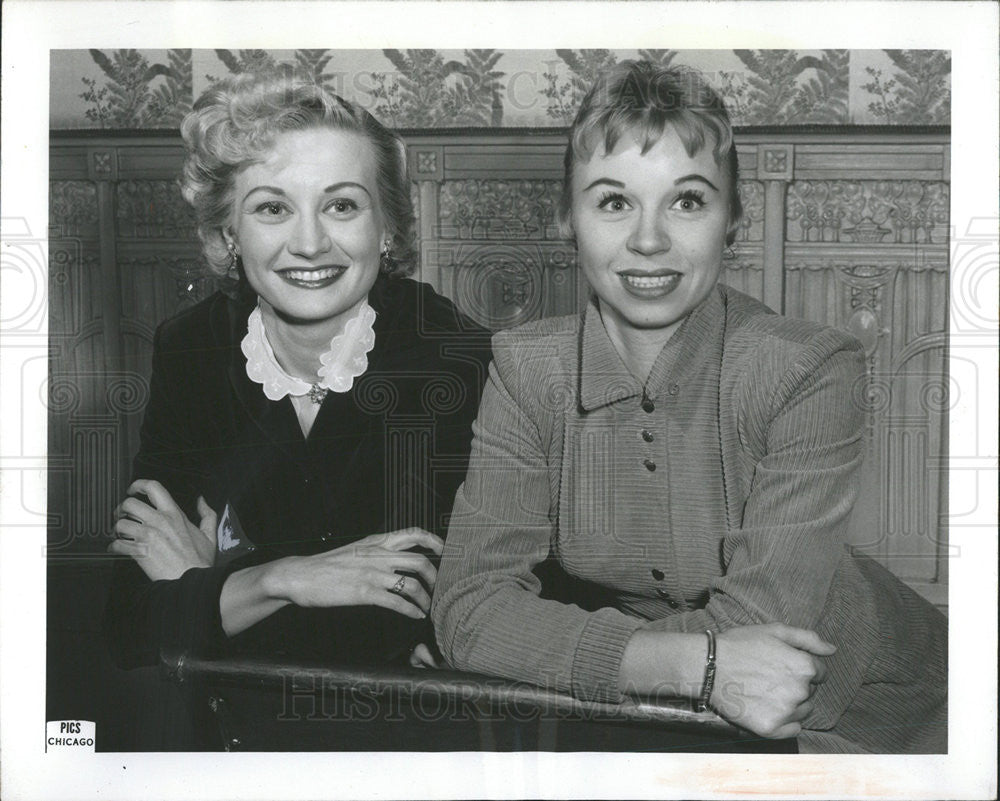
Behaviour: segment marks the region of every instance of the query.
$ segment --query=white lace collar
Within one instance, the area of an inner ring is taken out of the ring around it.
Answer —
[[[365,300],[360,305],[353,317],[346,322],[343,332],[332,338],[329,348],[320,358],[319,382],[313,383],[288,375],[279,364],[268,340],[259,306],[250,314],[247,333],[241,343],[241,349],[247,359],[246,371],[249,378],[262,386],[265,396],[274,402],[286,396],[299,397],[308,395],[318,404],[329,390],[340,393],[349,391],[355,379],[366,371],[368,366],[368,354],[374,346],[375,338],[373,325],[377,314]]]

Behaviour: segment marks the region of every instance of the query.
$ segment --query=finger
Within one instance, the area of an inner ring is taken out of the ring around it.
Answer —
[[[391,582],[386,588],[388,592],[404,596],[426,613],[430,607],[430,598],[427,592],[416,578],[398,575],[391,576]]]
[[[414,619],[422,619],[426,618],[425,613],[410,600],[404,596],[389,592],[384,589],[378,588],[371,594],[370,598],[371,604],[392,610]]]
[[[159,516],[159,512],[153,507],[148,504],[133,497],[126,497],[119,506],[119,513],[141,523],[150,521]]]
[[[160,482],[154,480],[140,479],[133,482],[128,489],[128,495],[143,493],[148,497],[154,507],[168,514],[178,510],[177,506],[172,497]]]
[[[815,672],[815,674],[811,682],[814,685],[819,685],[826,681],[828,677],[828,669],[824,661],[819,658],[813,657],[812,660]]]
[[[217,534],[218,517],[216,512],[210,507],[202,496],[199,496],[197,500],[197,510],[200,516],[199,528],[209,541],[214,544],[216,542]]]
[[[133,541],[145,541],[148,535],[145,527],[141,524],[127,518],[121,518],[113,525],[113,531],[117,538],[123,538]]]
[[[807,700],[798,706],[789,717],[789,722],[801,722],[811,714],[814,708],[814,704],[811,700]]]
[[[444,546],[444,542],[440,537],[421,528],[413,527],[386,534],[382,547],[393,550],[402,550],[418,546],[426,548],[440,555]]]
[[[440,668],[438,663],[425,643],[419,643],[413,650],[410,655],[409,660],[410,665],[417,668]]]
[[[408,582],[407,596],[418,606],[425,615],[429,613],[431,602],[430,596],[424,588],[415,579],[410,579]]]
[[[830,656],[836,651],[836,646],[823,640],[814,631],[783,625],[774,626],[773,633],[777,638],[790,645],[818,656]]]
[[[783,739],[797,737],[801,732],[803,727],[797,722],[790,722],[781,726],[771,734],[764,736],[770,739]]]
[[[113,513],[114,519],[126,518],[134,520],[137,522],[143,522],[134,514],[128,513],[124,507],[124,502],[120,503],[114,508]],[[151,507],[147,507],[147,510],[151,510]]]
[[[139,559],[144,558],[148,553],[148,546],[143,543],[137,543],[130,540],[120,539],[116,539],[111,542],[108,547],[108,552]]]
[[[436,583],[437,569],[425,556],[415,553],[402,552],[396,555],[392,563],[394,572],[414,573],[418,574],[428,588],[432,590]]]

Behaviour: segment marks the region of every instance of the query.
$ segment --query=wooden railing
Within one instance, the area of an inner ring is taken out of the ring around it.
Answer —
[[[769,741],[731,725],[713,713],[692,711],[690,702],[675,699],[627,700],[621,703],[587,702],[541,687],[473,674],[429,669],[320,665],[268,658],[203,659],[187,654],[163,656],[162,671],[185,690],[193,704],[207,706],[218,729],[218,745],[226,750],[309,751],[551,751],[795,753],[795,740]]]

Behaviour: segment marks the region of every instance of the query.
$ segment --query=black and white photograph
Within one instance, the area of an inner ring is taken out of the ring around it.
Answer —
[[[996,795],[998,166],[997,7],[991,4],[879,3],[12,3],[5,5],[3,85],[2,597],[3,791],[8,798],[786,798],[988,798]]]

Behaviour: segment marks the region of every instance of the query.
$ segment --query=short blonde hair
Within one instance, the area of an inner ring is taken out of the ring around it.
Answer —
[[[378,199],[391,239],[389,258],[382,260],[385,273],[404,275],[410,273],[416,264],[415,219],[411,198],[404,142],[363,109],[354,105],[289,67],[281,67],[267,74],[243,74],[217,81],[203,93],[180,126],[187,153],[180,182],[182,195],[195,211],[203,251],[211,272],[224,276],[231,263],[222,232],[231,219],[235,174],[245,165],[262,160],[278,135],[290,131],[327,127],[357,133],[370,142],[375,152]]]
[[[738,188],[738,160],[730,121],[724,102],[696,70],[676,67],[663,68],[646,61],[625,61],[602,74],[587,93],[572,125],[564,160],[564,183],[558,214],[560,228],[565,235],[572,236],[572,179],[575,164],[588,161],[600,144],[608,154],[626,132],[633,134],[641,144],[643,155],[655,145],[669,125],[677,133],[689,154],[693,156],[712,141],[715,162],[725,167],[730,180],[727,245],[734,242],[743,214]]]

